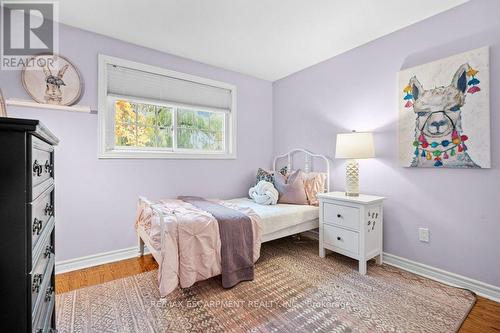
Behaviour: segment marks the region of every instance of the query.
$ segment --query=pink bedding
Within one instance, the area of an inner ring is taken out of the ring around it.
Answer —
[[[221,245],[218,224],[215,218],[210,214],[197,208],[191,204],[178,200],[161,200],[155,207],[161,210],[165,217],[164,233],[163,237],[164,247],[161,253],[161,260],[159,270],[159,287],[161,296],[165,296],[174,290],[179,285],[183,288],[188,287],[199,281],[221,274]],[[146,230],[159,251],[161,240],[159,219],[157,215],[151,215],[152,209],[148,206],[138,207],[136,218],[136,227],[140,225]],[[229,208],[238,210],[248,216],[252,221],[254,245],[254,262],[258,260],[260,253],[262,230],[260,218],[252,209],[243,207],[227,202],[216,200],[214,201]]]

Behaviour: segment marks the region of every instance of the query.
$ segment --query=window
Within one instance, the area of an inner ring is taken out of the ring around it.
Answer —
[[[101,55],[99,59],[99,146],[100,158],[235,158],[235,134],[236,128],[235,87],[227,84]]]

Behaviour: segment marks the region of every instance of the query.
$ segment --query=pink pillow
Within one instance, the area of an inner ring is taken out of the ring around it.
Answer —
[[[279,193],[278,203],[298,204],[303,205],[307,205],[308,203],[304,184],[305,176],[304,172],[300,170],[296,170],[288,174],[288,176],[286,177],[279,173],[275,173],[275,186]]]
[[[304,183],[306,195],[308,200],[309,204],[317,206],[319,203],[317,197],[317,193],[325,193],[325,185],[327,176],[326,173],[310,172],[305,175],[305,179]]]

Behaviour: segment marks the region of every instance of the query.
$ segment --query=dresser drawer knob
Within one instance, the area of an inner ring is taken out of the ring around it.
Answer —
[[[35,274],[33,278],[32,289],[32,291],[38,293],[43,279],[43,275],[41,274]]]
[[[45,215],[47,215],[52,216],[54,212],[54,207],[48,203],[47,203],[44,210]]]
[[[342,216],[342,215],[338,213],[337,216],[337,218],[341,218]]]
[[[53,295],[54,288],[55,287],[51,286],[47,288],[45,296],[45,302],[49,302],[51,299]]]
[[[43,166],[39,164],[37,160],[35,160],[33,164],[33,172],[37,175],[35,176],[40,176],[42,174],[43,170]]]
[[[35,218],[33,222],[33,226],[32,233],[38,235],[39,235],[41,230],[42,230],[42,220]]]
[[[50,258],[53,253],[53,246],[51,245],[47,245],[44,253],[44,258]]]
[[[342,239],[339,235],[337,238],[338,241],[341,241]]]
[[[44,166],[45,167],[45,171],[48,173],[52,173],[53,169],[53,164],[50,163],[49,160],[47,160]]]

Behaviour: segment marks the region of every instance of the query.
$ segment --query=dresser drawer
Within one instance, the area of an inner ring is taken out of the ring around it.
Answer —
[[[55,227],[55,223],[54,219],[51,219],[41,235],[36,247],[32,249],[31,256],[32,262],[28,267],[28,271],[34,271],[38,267],[39,267],[41,262],[48,262],[49,259],[54,256],[53,232]]]
[[[30,208],[30,213],[29,217],[31,222],[32,248],[35,248],[40,237],[43,233],[45,228],[54,215],[54,188],[55,187],[51,186],[40,195],[37,199],[29,204]]]
[[[52,324],[52,319],[54,312],[55,299],[55,295],[53,289],[52,289],[51,293],[47,293],[47,295],[44,301],[44,305],[38,309],[38,312],[33,315],[32,329],[32,333],[52,333],[57,331],[51,330]]]
[[[35,187],[42,183],[48,179],[53,177],[53,147],[41,140],[36,137],[32,136],[31,159],[30,167],[32,178],[32,187]]]
[[[57,330],[55,330],[55,326],[52,325],[52,324],[54,313],[55,300],[54,298],[51,302],[51,304],[49,305],[47,314],[45,320],[44,330],[41,332],[37,332],[40,333],[57,333]]]
[[[331,203],[325,202],[323,208],[323,218],[325,223],[335,224],[341,226],[355,230],[359,230],[360,213],[358,208],[350,207]]]
[[[335,246],[336,247],[350,252],[354,254],[359,254],[359,234],[356,232],[338,227],[324,224],[323,227],[323,231],[324,243]]]
[[[54,262],[54,257],[50,234],[43,247],[46,250],[38,257],[38,261],[35,263],[31,272],[31,302],[32,306],[31,308],[32,312],[36,312],[36,308],[39,307],[47,287],[51,285],[51,279],[55,261]]]

